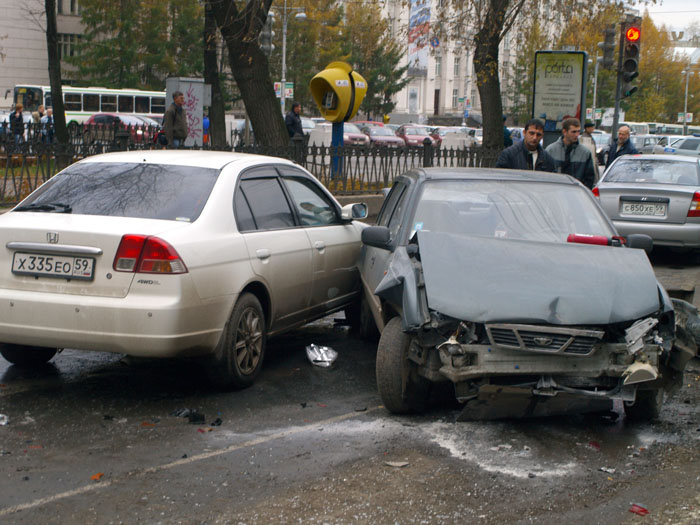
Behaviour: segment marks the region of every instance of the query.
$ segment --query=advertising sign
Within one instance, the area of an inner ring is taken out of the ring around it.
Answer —
[[[585,108],[585,85],[587,61],[587,53],[580,51],[537,51],[535,55],[535,80],[533,98],[533,117],[540,119],[544,122],[546,132],[560,131],[562,127],[562,120],[573,117],[582,120],[582,108]]]
[[[683,123],[684,119],[684,113],[682,112],[678,112],[677,115],[677,122],[679,123]]]
[[[274,90],[277,98],[281,98],[281,97],[282,87],[281,89],[282,83],[280,82],[274,82]]]
[[[430,4],[429,0],[410,0],[409,22],[408,33],[408,76],[427,76],[429,50],[428,46],[430,27]]]

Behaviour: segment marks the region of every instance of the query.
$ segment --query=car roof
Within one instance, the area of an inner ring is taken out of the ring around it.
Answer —
[[[577,184],[576,180],[570,177],[559,174],[539,171],[506,169],[500,168],[418,168],[405,173],[403,175],[418,180],[447,180],[451,179],[456,180],[482,180],[487,179],[501,181],[517,181],[542,182],[568,184]]]
[[[630,158],[640,160],[660,160],[684,162],[692,162],[696,163],[700,160],[697,156],[687,155],[670,155],[648,154],[639,154],[635,155],[626,155],[617,158]]]
[[[267,164],[281,164],[294,165],[294,163],[285,159],[274,157],[241,153],[198,150],[142,150],[140,151],[114,152],[88,157],[79,162],[81,163],[98,162],[166,164],[170,165],[191,166],[219,169],[233,162],[252,162],[256,161]]]

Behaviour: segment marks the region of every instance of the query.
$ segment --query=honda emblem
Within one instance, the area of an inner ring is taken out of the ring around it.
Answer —
[[[57,244],[59,240],[59,234],[56,232],[47,232],[47,241],[52,244]]]

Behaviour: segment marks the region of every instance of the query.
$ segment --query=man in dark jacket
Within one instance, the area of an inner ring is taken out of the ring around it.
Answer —
[[[173,101],[164,114],[163,123],[163,131],[167,139],[167,145],[174,148],[178,148],[183,146],[188,134],[188,127],[186,113],[184,107],[184,94],[179,91],[175,91],[172,96]]]
[[[562,136],[555,142],[551,144],[546,148],[546,152],[550,154],[554,160],[555,166],[557,172],[570,175],[578,180],[591,190],[593,187],[595,176],[595,170],[591,153],[589,149],[579,143],[579,137],[581,130],[581,125],[579,120],[575,118],[567,118],[562,123]]]
[[[301,106],[299,102],[294,102],[291,109],[285,117],[285,124],[290,138],[296,135],[303,136],[303,129],[300,116]]]
[[[553,158],[541,147],[540,142],[544,133],[544,124],[538,119],[532,119],[525,124],[523,140],[505,149],[500,154],[496,166],[498,168],[532,170],[554,172],[555,168]]]
[[[21,103],[17,103],[13,112],[9,116],[9,127],[12,134],[16,143],[19,143],[23,141],[25,126],[23,114],[23,106]]]
[[[630,127],[623,125],[618,128],[618,138],[611,143],[608,158],[606,165],[606,169],[617,158],[623,155],[630,154],[637,154],[639,153],[629,139],[630,137]]]

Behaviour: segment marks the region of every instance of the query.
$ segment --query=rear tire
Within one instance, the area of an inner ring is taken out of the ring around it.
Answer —
[[[391,412],[397,414],[404,414],[423,410],[429,394],[430,382],[426,379],[418,375],[417,365],[408,359],[408,350],[413,337],[403,332],[401,317],[393,317],[382,332],[377,351],[376,366],[376,377],[378,390],[385,407]]]
[[[219,387],[241,389],[251,386],[259,374],[263,364],[266,342],[266,327],[264,313],[259,301],[253,294],[244,293],[239,298],[209,364],[209,375],[213,383]]]
[[[661,388],[650,390],[637,390],[636,395],[636,399],[633,404],[625,402],[624,407],[626,417],[635,421],[651,421],[657,419],[660,415],[665,396],[664,390]]]
[[[58,349],[52,348],[39,347],[11,344],[0,344],[0,353],[9,362],[19,367],[32,368],[40,367],[48,362],[56,353]]]

